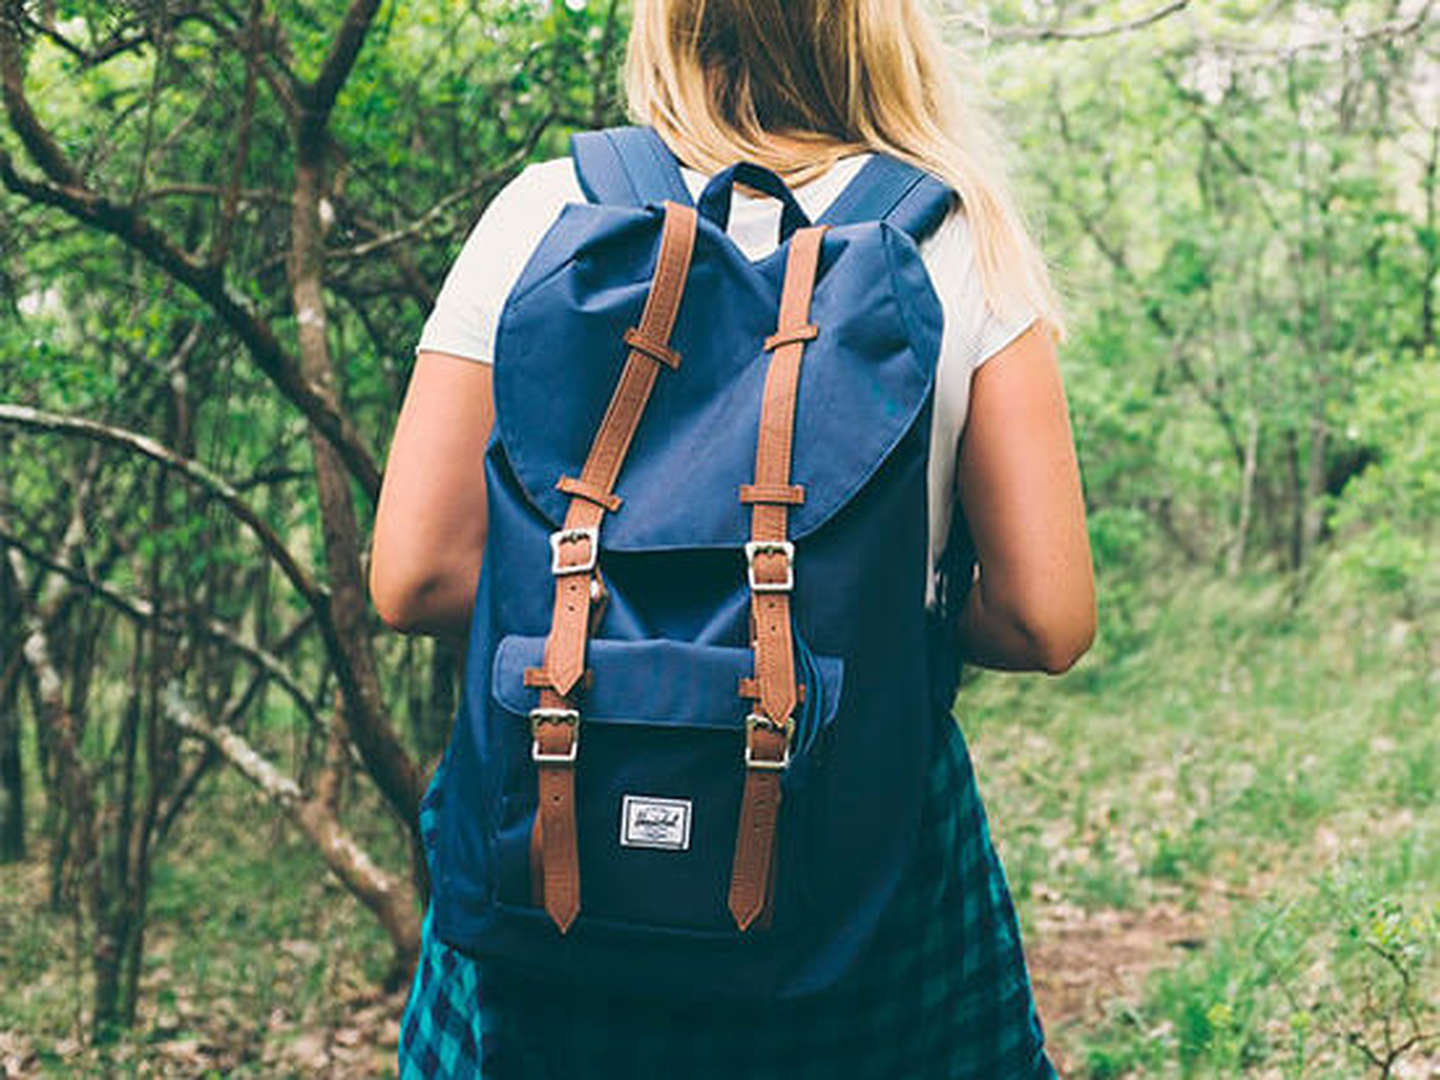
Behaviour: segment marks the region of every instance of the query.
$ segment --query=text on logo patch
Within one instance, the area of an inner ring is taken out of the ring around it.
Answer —
[[[620,842],[622,846],[651,848],[680,851],[689,849],[691,812],[691,800],[626,794],[622,797],[622,805]]]

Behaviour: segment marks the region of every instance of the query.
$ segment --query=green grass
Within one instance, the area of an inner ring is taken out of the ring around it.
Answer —
[[[1084,1063],[1091,1077],[1121,1077],[1142,1066],[1150,1075],[1229,1076],[1262,1071],[1286,1077],[1343,1078],[1382,1074],[1376,1059],[1417,1064],[1435,1051],[1437,954],[1440,949],[1440,908],[1433,885],[1440,877],[1440,835],[1432,826],[1421,832],[1402,834],[1299,882],[1287,882],[1237,913],[1206,950],[1177,968],[1155,973],[1140,1006],[1114,1010],[1108,1021],[1084,1036]],[[1406,1050],[1405,1043],[1419,1032],[1430,1032],[1430,1040]]]
[[[1070,1018],[1052,1034],[1073,1076],[1381,1076],[1349,1039],[1361,1021],[1335,1002],[1380,991],[1388,976],[1372,944],[1345,954],[1345,944],[1365,939],[1366,911],[1395,909],[1410,930],[1413,994],[1430,1039],[1400,1056],[1411,1065],[1439,1052],[1436,897],[1440,897],[1440,723],[1440,666],[1422,628],[1392,614],[1382,596],[1357,604],[1343,580],[1321,578],[1293,612],[1278,579],[1232,582],[1179,574],[1130,607],[1128,625],[1105,631],[1078,666],[1058,680],[982,672],[962,689],[959,709],[1029,941],[1047,940],[1049,911],[1067,906],[1089,912],[1120,909],[1141,921],[1152,907],[1177,904],[1197,912],[1206,928],[1201,951],[1148,981],[1139,1000],[1112,1000],[1106,1019]],[[1392,1026],[1401,1025],[1403,1009],[1391,1000]]]

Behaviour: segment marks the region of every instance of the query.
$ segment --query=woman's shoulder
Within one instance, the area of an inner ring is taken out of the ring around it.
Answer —
[[[529,163],[505,184],[486,207],[485,216],[516,215],[523,219],[532,221],[543,215],[548,219],[550,210],[557,212],[565,203],[585,199],[576,177],[571,157],[563,156]]]
[[[976,256],[971,226],[965,206],[957,199],[954,206],[936,227],[920,242],[919,249],[927,264],[953,266],[974,262]]]
[[[920,246],[921,255],[945,313],[947,351],[953,350],[966,356],[965,370],[972,370],[1017,337],[1037,317],[1028,305],[1018,300],[997,307],[986,288],[972,224],[964,206],[959,202]]]

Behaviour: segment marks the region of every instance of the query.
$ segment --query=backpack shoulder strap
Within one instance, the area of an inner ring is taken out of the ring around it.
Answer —
[[[816,223],[840,225],[876,220],[885,220],[906,232],[918,242],[939,225],[958,198],[953,189],[928,172],[888,154],[876,151]]]
[[[587,132],[576,132],[571,139],[571,152],[579,182],[588,200],[597,203],[639,206],[671,200],[683,206],[692,206],[694,201],[681,174],[678,160],[650,126],[622,126]]]

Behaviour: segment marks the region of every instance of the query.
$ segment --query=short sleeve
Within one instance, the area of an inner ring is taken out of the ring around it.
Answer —
[[[447,273],[423,327],[415,351],[433,350],[484,363],[492,362],[499,316],[506,300],[537,242],[567,201],[584,200],[569,158],[559,158],[527,166],[495,195],[476,222]]]
[[[1035,314],[1026,312],[998,314],[987,298],[968,220],[963,210],[956,210],[921,245],[920,251],[943,311],[942,339],[936,374],[928,479],[930,498],[930,566],[936,566],[949,534],[955,491],[955,473],[959,441],[968,414],[971,383],[975,370],[1001,351],[1035,321]],[[927,591],[927,603],[934,596],[933,576]]]
[[[944,365],[953,379],[957,368],[968,375],[1020,336],[1036,319],[1036,313],[1023,307],[1017,312],[998,313],[988,300],[968,219],[962,210],[950,215],[926,242],[923,249],[926,263],[943,307],[945,320]]]

